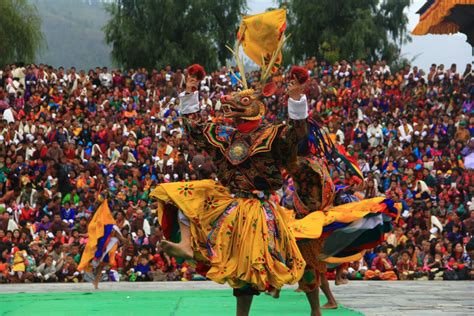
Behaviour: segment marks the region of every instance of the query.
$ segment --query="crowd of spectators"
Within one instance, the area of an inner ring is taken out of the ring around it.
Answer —
[[[159,183],[217,177],[211,157],[188,141],[178,112],[179,102],[177,96],[185,86],[186,70],[167,67],[161,70],[131,69],[126,71],[98,68],[87,71],[39,65],[13,64],[0,69],[0,159],[0,282],[79,282],[86,277],[76,269],[87,239],[87,224],[98,205],[98,195],[107,194],[117,224],[129,242],[116,253],[116,266],[104,272],[104,280],[189,280],[198,278],[193,263],[179,262],[165,255],[159,247],[163,232],[156,219],[154,202],[147,195]],[[471,278],[472,265],[466,246],[474,232],[474,131],[473,74],[470,63],[462,73],[454,64],[448,69],[434,63],[427,73],[410,65],[394,72],[383,60],[372,64],[357,60],[351,63],[343,61],[330,65],[313,57],[304,61],[311,77],[306,93],[312,112],[335,142],[343,145],[357,159],[366,179],[363,185],[355,181],[350,173],[332,169],[333,180],[368,198],[383,195],[403,204],[403,214],[382,245],[370,252],[359,262],[352,262],[345,270],[349,279]],[[221,110],[220,97],[238,89],[238,81],[225,66],[206,75],[200,86],[201,116],[213,122],[226,122]],[[287,118],[285,90],[288,81],[283,68],[272,77],[277,86],[275,95],[264,100],[267,108],[263,123],[283,121]],[[253,86],[259,81],[259,71],[247,73],[247,81]]]

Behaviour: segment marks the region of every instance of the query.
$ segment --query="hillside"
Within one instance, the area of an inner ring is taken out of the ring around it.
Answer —
[[[62,66],[66,67],[75,66],[79,69],[83,69],[87,70],[97,66],[111,66],[110,49],[104,42],[104,35],[102,31],[102,27],[107,21],[109,17],[104,8],[104,1],[96,0],[29,0],[36,5],[43,22],[42,29],[44,35],[47,42],[47,47],[37,59],[38,64],[41,62],[53,65],[57,67]]]

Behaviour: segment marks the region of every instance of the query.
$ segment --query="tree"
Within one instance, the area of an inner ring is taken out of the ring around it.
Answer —
[[[218,50],[218,60],[221,65],[225,65],[226,61],[230,56],[229,50],[225,49],[225,45],[228,45],[234,43],[239,25],[241,21],[241,16],[246,8],[246,1],[238,0],[222,0],[218,1],[206,1],[207,5],[206,11],[208,11],[211,16],[208,17],[211,24],[211,29],[214,34],[214,36]]]
[[[352,1],[340,0],[321,0],[315,1],[295,0],[284,2],[280,1],[280,5],[285,4],[288,9],[288,31],[291,35],[289,43],[292,60],[297,61],[312,55],[315,55],[333,62],[337,60],[346,59],[350,60],[361,59],[372,61],[379,59],[386,59],[389,63],[399,58],[401,45],[410,39],[406,31],[408,20],[405,10],[410,4],[410,0],[356,0]]]
[[[0,10],[1,14],[0,23],[0,66],[7,64],[21,61],[26,62],[33,62],[37,53],[42,49],[44,44],[43,40],[43,36],[41,32],[41,20],[34,5],[28,4],[27,0],[0,0]]]
[[[218,2],[209,0],[153,0],[118,0],[107,7],[111,17],[104,29],[106,42],[112,45],[112,57],[117,63],[127,67],[143,67],[152,68],[167,65],[181,67],[194,63],[200,63],[209,69],[215,69],[218,59],[223,65],[229,56],[224,44],[232,44],[234,40],[241,14],[246,4],[246,0],[226,0]]]

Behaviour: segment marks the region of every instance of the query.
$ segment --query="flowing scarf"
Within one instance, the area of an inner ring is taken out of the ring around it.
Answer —
[[[247,134],[254,130],[261,124],[262,120],[260,118],[259,120],[249,121],[242,123],[236,126],[239,132],[244,133],[242,134]]]

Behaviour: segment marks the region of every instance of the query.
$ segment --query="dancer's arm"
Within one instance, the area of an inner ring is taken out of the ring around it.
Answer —
[[[288,97],[288,104],[289,128],[285,135],[288,139],[288,141],[297,144],[301,141],[307,138],[308,134],[308,126],[307,122],[308,114],[308,105],[306,95],[304,94],[305,84],[300,84],[296,78],[296,77],[291,80],[287,89]]]
[[[289,118],[287,126],[281,132],[279,140],[279,149],[283,154],[283,163],[285,166],[290,168],[296,161],[299,142],[306,140],[308,136],[308,124],[307,120],[308,116],[308,106],[306,96],[303,92],[304,90],[304,84],[299,84],[298,80],[292,79],[288,87],[288,114]]]
[[[113,228],[115,232],[115,235],[119,240],[122,244],[123,245],[127,245],[128,243],[128,241],[122,234],[119,227],[116,225],[114,225]]]
[[[186,81],[186,90],[179,94],[180,105],[179,112],[183,120],[183,123],[187,133],[194,142],[201,148],[206,149],[207,142],[205,137],[202,132],[207,122],[203,122],[202,118],[200,115],[199,95],[198,88],[198,81],[196,78],[189,76]]]

